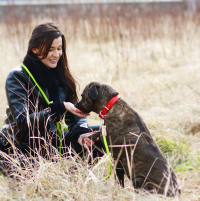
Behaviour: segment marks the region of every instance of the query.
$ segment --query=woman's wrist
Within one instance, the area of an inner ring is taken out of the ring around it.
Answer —
[[[59,115],[63,115],[63,113],[67,111],[66,110],[64,103],[62,102],[57,101],[57,102],[49,104],[49,106],[51,109],[51,113],[54,114]]]

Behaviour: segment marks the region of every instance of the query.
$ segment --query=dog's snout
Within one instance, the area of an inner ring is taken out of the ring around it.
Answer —
[[[75,104],[75,107],[79,109],[80,109],[80,102],[79,102]]]

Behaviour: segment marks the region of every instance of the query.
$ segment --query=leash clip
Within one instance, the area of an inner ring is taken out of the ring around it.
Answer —
[[[106,125],[102,125],[101,128],[102,136],[107,136]]]

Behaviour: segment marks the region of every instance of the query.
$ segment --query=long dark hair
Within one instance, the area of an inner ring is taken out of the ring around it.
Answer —
[[[39,60],[46,58],[49,52],[52,43],[55,38],[62,37],[62,55],[59,60],[57,66],[60,73],[66,86],[69,95],[67,96],[67,100],[64,100],[74,103],[78,101],[78,97],[76,91],[76,86],[77,82],[73,77],[69,69],[67,57],[66,52],[66,40],[64,36],[61,32],[58,27],[53,21],[48,21],[50,22],[45,22],[36,26],[33,31],[30,39],[29,42],[27,53],[24,59],[28,57],[30,58],[32,53],[32,49],[34,48],[38,48],[40,50],[39,51],[36,56],[41,56],[43,57]]]

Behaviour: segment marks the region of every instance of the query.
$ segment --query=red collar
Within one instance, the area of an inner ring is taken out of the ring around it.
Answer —
[[[106,105],[107,106],[104,106],[103,110],[100,111],[99,116],[100,118],[104,119],[105,116],[110,109],[117,100],[121,98],[119,95],[115,95]]]

